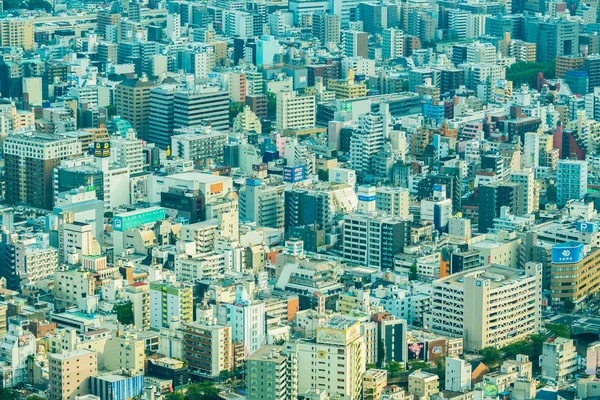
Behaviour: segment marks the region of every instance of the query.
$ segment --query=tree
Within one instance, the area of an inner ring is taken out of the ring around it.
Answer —
[[[120,323],[125,325],[129,325],[134,323],[134,319],[133,306],[132,302],[126,302],[126,303],[114,305],[113,309],[113,313],[117,315],[117,319]]]
[[[36,395],[32,395],[28,397],[27,396],[27,400],[46,400],[46,398]]]
[[[186,396],[185,397],[186,400],[218,400],[218,391],[213,382],[205,381],[195,384],[188,387]]]
[[[167,394],[165,397],[166,400],[184,400],[185,398],[184,394],[179,391],[175,391]]]
[[[18,400],[20,397],[16,391],[11,388],[1,388],[0,386],[0,399],[5,400]]]
[[[409,363],[410,370],[414,370],[425,369],[429,367],[429,364],[423,361],[418,360],[414,360],[410,362]]]
[[[410,266],[409,279],[409,281],[414,281],[418,279],[418,273],[417,266],[418,265],[414,264]]]
[[[366,368],[367,370],[371,369],[375,369],[376,368],[376,364],[374,363],[368,363],[366,364]]]
[[[490,346],[483,349],[479,352],[482,356],[482,362],[488,366],[488,367],[497,366],[503,357],[502,353],[499,349]]]
[[[555,76],[555,60],[551,60],[544,62],[532,62],[534,63],[521,62],[513,64],[506,69],[506,79],[512,81],[514,87],[517,87],[524,83],[528,84],[532,88],[537,88],[537,76],[538,72],[543,73],[545,79],[553,79]]]
[[[519,354],[524,354],[528,355],[532,353],[533,343],[529,341],[525,340],[522,340],[515,342],[508,345],[501,349],[503,350],[505,358],[515,358]]]
[[[564,310],[568,312],[572,312],[574,310],[575,306],[575,305],[572,300],[568,299],[567,298],[564,302]]]
[[[270,90],[267,94],[267,114],[268,118],[273,119],[276,117],[277,97],[275,93],[271,91]]]
[[[570,330],[568,326],[564,324],[546,324],[545,327],[548,330],[554,335],[559,337],[570,338]]]
[[[392,378],[400,376],[400,375],[405,369],[403,365],[400,362],[396,361],[390,361],[384,368],[388,373],[388,377]]]
[[[116,106],[112,105],[108,105],[107,107],[106,105],[106,110],[107,118],[109,118],[114,117],[117,113],[117,111]]]
[[[229,106],[229,118],[230,126],[233,126],[233,123],[238,114],[244,110],[245,104],[240,102],[231,102]]]

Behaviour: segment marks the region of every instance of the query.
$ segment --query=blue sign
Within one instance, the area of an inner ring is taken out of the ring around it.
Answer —
[[[358,195],[358,200],[360,201],[364,201],[369,202],[374,201],[376,200],[376,196],[372,196]]]
[[[283,178],[284,182],[294,183],[301,181],[305,179],[305,167],[301,165],[302,166],[291,166],[283,167]]]
[[[581,232],[587,232],[591,233],[596,232],[598,231],[600,227],[600,223],[590,222],[577,222],[576,229]]]
[[[262,180],[260,179],[247,178],[246,181],[246,185],[251,186],[260,186],[262,182]]]
[[[552,263],[559,264],[564,264],[577,263],[584,259],[584,247],[583,243],[575,242],[566,242],[568,243],[557,244],[552,247]]]

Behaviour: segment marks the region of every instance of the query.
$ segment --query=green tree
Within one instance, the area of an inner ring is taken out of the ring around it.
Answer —
[[[107,118],[109,118],[114,117],[117,113],[117,111],[116,106],[112,105],[108,105],[107,107],[106,105],[106,110]]]
[[[113,313],[117,315],[117,318],[120,323],[125,325],[129,325],[134,323],[133,303],[129,302],[118,304],[114,305],[113,309]]]
[[[503,350],[505,358],[515,358],[519,354],[524,354],[528,355],[532,353],[533,343],[527,340],[522,340],[510,344],[501,349]]]
[[[412,370],[427,369],[429,366],[429,364],[423,361],[418,360],[414,360],[409,362],[409,369]]]
[[[185,398],[184,394],[179,391],[175,391],[167,394],[165,397],[166,400],[185,400]]]
[[[204,381],[196,384],[190,385],[187,389],[187,393],[185,397],[186,400],[218,400],[218,391],[213,382],[208,381]]]
[[[271,91],[270,90],[267,94],[267,115],[269,119],[275,119],[276,117],[276,101],[277,97],[275,93]]]
[[[371,369],[375,369],[376,368],[376,364],[374,363],[368,363],[366,364],[366,368],[367,370]]]
[[[418,279],[418,273],[417,266],[418,265],[414,264],[412,266],[411,264],[409,275],[409,281],[414,281]]]
[[[388,373],[388,377],[392,378],[400,376],[401,373],[405,370],[404,365],[397,361],[392,361],[388,363],[387,364],[384,368]]]
[[[568,326],[564,324],[546,324],[545,327],[548,330],[555,336],[567,338],[570,338],[570,330]]]
[[[517,87],[524,83],[528,84],[532,89],[537,87],[537,73],[541,71],[546,79],[553,79],[555,76],[555,60],[550,61],[529,63],[523,62],[513,64],[506,69],[506,79],[512,81],[514,87]]]
[[[0,399],[5,400],[18,400],[20,397],[17,391],[16,391],[11,388],[1,388],[0,386]]]
[[[229,118],[230,126],[233,126],[233,123],[236,117],[239,113],[243,111],[245,104],[240,102],[231,102],[229,106]]]
[[[322,181],[327,182],[329,178],[328,171],[329,170],[320,170],[322,169],[318,170],[318,177],[320,181]]]
[[[498,349],[494,347],[486,347],[479,352],[482,356],[482,362],[489,367],[493,367],[498,365],[501,360],[502,360],[503,356],[502,352]]]
[[[546,201],[551,203],[555,203],[557,199],[557,190],[556,185],[548,185],[547,189],[546,190]]]
[[[564,310],[568,312],[572,312],[574,310],[575,306],[575,305],[572,300],[568,299],[567,298],[564,302]]]

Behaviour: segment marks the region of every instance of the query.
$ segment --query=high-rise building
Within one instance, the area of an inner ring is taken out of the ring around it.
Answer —
[[[148,139],[148,126],[150,111],[150,90],[154,88],[155,84],[146,78],[130,79],[125,80],[115,87],[115,103],[117,114],[128,121],[136,131],[139,138],[146,140]]]
[[[376,188],[376,210],[381,213],[391,215],[402,218],[409,218],[409,201],[410,201],[408,189],[395,187],[381,186]]]
[[[175,87],[161,86],[150,90],[150,98],[149,103],[150,111],[148,121],[148,139],[165,150],[171,143],[170,138],[172,136],[174,127],[174,105]]]
[[[344,215],[343,230],[344,257],[347,261],[380,269],[386,269],[393,268],[393,260],[395,254],[402,252],[406,240],[407,230],[409,225],[407,221],[389,216],[376,216],[368,214],[354,213]]]
[[[98,369],[98,357],[95,351],[83,349],[79,349],[68,352],[59,354],[51,354],[48,356],[49,366],[49,377],[48,400],[73,400],[82,396],[89,394],[90,378],[97,375]]]
[[[313,36],[319,39],[323,43],[333,43],[338,44],[340,41],[340,24],[341,20],[339,15],[324,13],[326,12],[318,12],[312,15],[312,32]]]
[[[507,205],[513,215],[522,215],[524,194],[523,196],[523,186],[520,184],[501,181],[479,187],[479,215],[478,219],[479,227],[479,232],[486,233],[494,224],[494,219],[500,217],[500,208]]]
[[[278,133],[283,134],[286,129],[301,129],[314,128],[316,119],[316,105],[314,96],[305,96],[297,95],[296,92],[281,92],[277,94],[276,113],[276,128]]]
[[[382,54],[383,59],[394,59],[402,57],[404,54],[404,35],[402,31],[398,29],[393,28],[383,29]]]
[[[425,320],[430,330],[436,333],[464,338],[464,347],[466,351],[477,351],[490,346],[501,348],[539,331],[541,320],[541,300],[542,272],[540,264],[527,263],[524,270],[497,265],[492,265],[450,275],[433,282],[431,312],[425,315]],[[531,301],[519,301],[526,298]]]
[[[124,298],[132,303],[132,309],[134,317],[133,325],[139,330],[150,330],[150,302],[149,285],[145,282],[138,282],[127,286],[123,292]]]
[[[272,36],[268,35],[263,35],[256,40],[256,65],[269,66],[274,64],[275,58],[280,52],[280,46],[279,41]]]
[[[192,323],[183,323],[183,347],[185,360],[188,364],[188,372],[193,375],[203,378],[217,379],[222,371],[231,371],[233,368],[233,351],[231,331],[231,327],[210,322],[202,321]]]
[[[31,18],[4,18],[0,20],[0,47],[8,47],[23,48],[23,50],[28,51],[33,50],[34,46],[34,20]]]
[[[540,165],[539,161],[540,147],[540,136],[538,132],[528,132],[524,134],[524,142],[522,163],[524,168],[530,168],[535,169]]]
[[[286,349],[297,358],[297,393],[303,393],[312,388],[319,388],[325,391],[332,397],[338,397],[350,400],[358,400],[362,398],[362,382],[364,373],[366,369],[366,359],[365,340],[360,331],[360,323],[355,320],[338,317],[333,318],[316,328],[316,339],[287,344]]]
[[[171,284],[167,282],[150,282],[150,327],[153,329],[159,329],[163,327],[168,327],[174,317],[183,322],[190,322],[193,320],[192,301],[192,286],[182,283]]]
[[[542,378],[555,382],[559,385],[565,384],[569,378],[578,370],[578,357],[576,348],[573,339],[559,337],[550,342],[543,343],[542,352],[539,361],[542,372]]]
[[[587,188],[588,166],[586,161],[566,160],[559,160],[557,174],[557,205],[563,206],[570,200],[582,200],[587,192]]]
[[[6,192],[5,201],[10,204],[25,204],[32,207],[49,210],[53,208],[53,171],[59,164],[62,159],[81,154],[81,147],[75,138],[65,138],[51,134],[32,132],[10,135],[4,142]]]
[[[385,141],[385,136],[384,129],[388,122],[385,115],[372,113],[368,113],[359,116],[358,127],[353,133],[350,144],[350,167],[355,170],[360,180],[374,169],[374,156],[383,150]]]
[[[247,179],[245,185],[239,190],[239,199],[240,219],[255,222],[258,226],[278,228],[283,228],[285,223],[284,204],[282,200],[282,196],[286,186],[281,182],[263,182],[259,179]]]
[[[540,22],[537,26],[537,60],[540,62],[552,60],[559,56],[565,56],[579,54],[579,23],[561,19],[545,22]]]
[[[515,171],[511,173],[510,178],[511,182],[519,184],[523,186],[523,208],[521,212],[523,214],[531,214],[538,209],[539,199],[536,197],[534,173],[532,169],[528,168],[524,168],[523,170],[519,171]]]
[[[201,165],[211,159],[219,163],[223,161],[224,151],[224,147],[227,142],[227,133],[214,129],[207,129],[200,127],[192,127],[188,128],[175,129],[174,134],[171,138],[171,154]]]
[[[359,57],[368,58],[368,52],[369,48],[368,43],[368,33],[360,31],[350,30],[343,30],[342,33],[342,48],[343,52],[346,57]]]
[[[266,343],[265,303],[257,300],[250,300],[247,292],[244,286],[240,285],[236,287],[236,295],[234,304],[223,303],[218,306],[218,319],[220,324],[231,326],[231,333],[232,341],[243,345],[246,354],[251,355]]]
[[[177,92],[173,97],[174,105],[174,113],[173,124],[174,128],[183,128],[201,125],[210,126],[214,129],[225,130],[229,130],[229,92],[220,90],[218,87],[208,87],[190,91]]]

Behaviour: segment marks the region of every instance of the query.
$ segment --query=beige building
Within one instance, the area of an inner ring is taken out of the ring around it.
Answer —
[[[34,49],[34,26],[33,19],[29,18],[25,19],[17,18],[0,19],[0,46],[5,47],[11,47],[22,48],[27,51]]]
[[[276,128],[278,133],[283,134],[285,130],[292,129],[301,129],[314,128],[316,119],[316,105],[314,96],[302,96],[296,95],[296,92],[281,92],[277,94],[276,107]]]
[[[363,400],[380,400],[383,388],[387,386],[387,371],[378,369],[370,369],[365,372],[363,380]]]
[[[73,270],[55,271],[54,287],[53,292],[55,302],[56,307],[62,307],[77,306],[78,299],[94,295],[95,291],[95,279],[89,271],[80,270]]]
[[[183,347],[184,356],[188,364],[189,373],[204,378],[214,378],[218,377],[221,371],[231,371],[233,367],[232,347],[232,340],[231,327],[223,325],[201,322],[203,323],[187,323],[183,324],[184,328]]]
[[[155,87],[154,83],[149,81],[145,78],[140,79],[132,79],[126,80],[117,85],[115,91],[116,108],[118,115],[130,122],[132,126],[136,131],[139,138],[144,139],[148,139],[148,126],[150,103],[150,90]]]
[[[573,340],[559,337],[554,340],[543,344],[542,353],[539,360],[540,366],[542,370],[541,376],[544,379],[554,382],[559,385],[564,384],[570,376],[577,371],[577,352]]]
[[[140,338],[134,333],[126,331],[125,332],[117,331],[106,343],[104,365],[107,370],[114,370],[123,369],[132,371],[137,374],[144,374],[145,347],[145,343],[144,339]]]
[[[437,375],[417,370],[409,375],[409,381],[408,392],[413,395],[417,398],[422,399],[429,399],[433,395],[439,393],[439,379]]]
[[[137,282],[126,287],[123,293],[125,298],[130,301],[132,304],[134,316],[134,325],[137,330],[149,330],[150,326],[150,302],[149,285],[145,282]]]
[[[80,396],[89,394],[90,377],[97,375],[98,369],[97,355],[94,351],[86,350],[74,350],[74,351],[58,354],[52,354],[48,356],[49,366],[49,377],[48,400],[73,400]]]

